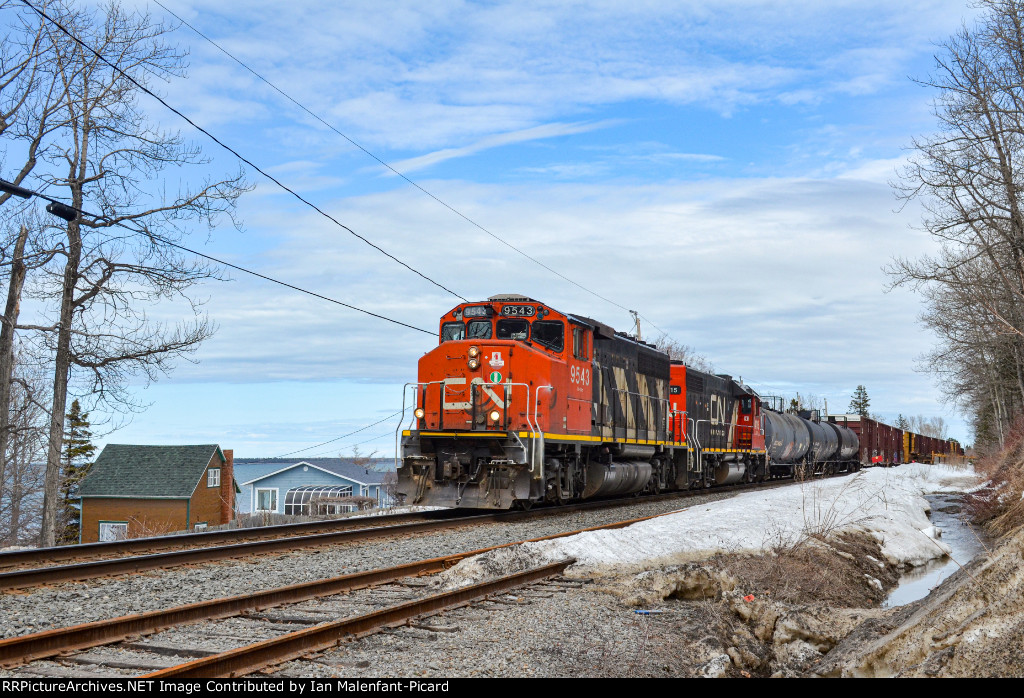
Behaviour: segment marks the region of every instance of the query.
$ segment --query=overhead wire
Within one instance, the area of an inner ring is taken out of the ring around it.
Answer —
[[[112,223],[137,235],[141,235],[150,238],[170,247],[179,249],[194,255],[282,286],[329,302],[391,323],[434,336],[435,332],[406,323],[338,300],[330,297],[269,276],[195,250],[148,231],[132,227],[125,221],[116,221]],[[80,215],[102,221],[109,220],[104,217],[62,202],[54,197],[27,189],[20,188],[32,195],[59,205]]]
[[[335,438],[318,444],[277,456],[277,458],[283,458],[292,455],[321,447],[334,442],[339,441],[360,432],[382,423],[402,414],[402,409],[385,418],[344,435]],[[380,437],[374,437],[372,440]]]
[[[379,434],[366,440],[358,442],[354,444],[349,444],[347,448],[354,448],[369,443],[373,442],[386,437],[390,438],[393,437],[393,432],[386,432],[388,433]],[[331,452],[325,452],[309,456],[310,458],[325,457],[331,457]]]
[[[467,299],[416,269],[342,223],[334,217],[267,172],[204,128],[108,60],[97,51],[76,36],[60,23],[32,4],[31,0],[20,1],[56,27],[63,33],[106,65],[196,129],[205,135],[222,148],[227,151],[314,211],[387,257],[430,283],[465,302]]]
[[[630,311],[626,307],[579,283],[542,262],[494,233],[484,226],[452,206],[362,145],[298,101],[190,23],[171,10],[159,0],[153,1],[180,22],[290,102],[394,174],[468,223],[517,253],[565,281],[598,298],[620,309]],[[664,335],[669,335],[641,314],[640,317]]]
[[[58,28],[63,33],[131,83],[228,152],[320,215],[398,264],[439,288],[465,302],[466,298],[416,269],[358,233],[279,180],[180,111],[108,60],[58,22],[27,0],[22,0],[23,4]],[[153,0],[164,10],[291,102],[393,173],[450,211],[489,236],[549,272],[582,290],[616,307],[629,312],[627,307],[577,282],[505,240],[435,195],[326,121],[279,88],[157,0]],[[143,233],[168,245],[225,266],[350,309],[405,327],[432,335],[432,331],[410,325],[251,270],[194,250],[151,233]],[[636,313],[665,337],[672,337],[643,315]],[[102,217],[80,211],[96,219]]]

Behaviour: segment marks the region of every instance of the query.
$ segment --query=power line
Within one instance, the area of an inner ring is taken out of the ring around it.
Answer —
[[[286,185],[232,148],[115,65],[68,30],[60,23],[35,6],[28,0],[21,0],[23,4],[54,25],[63,33],[159,103],[256,171],[331,222],[402,266],[464,302],[469,302],[466,298],[417,270],[353,230]],[[163,5],[157,0],[153,0],[166,11],[290,101],[408,183],[476,228],[556,276],[590,294],[616,307],[629,312],[628,308],[586,287],[549,266],[508,242],[453,207],[405,175],[327,122],[290,96]],[[172,245],[211,260],[289,287],[392,322],[398,322],[276,280],[167,241]],[[664,335],[675,341],[671,336],[644,316],[639,316]],[[405,325],[421,331],[425,330]]]
[[[394,174],[473,226],[504,245],[553,274],[586,292],[619,308],[628,311],[626,307],[584,286],[545,264],[502,238],[440,198],[354,140],[292,97],[198,29],[162,4],[159,0],[152,0],[179,21],[293,104]],[[653,322],[643,318],[657,329]]]
[[[352,305],[310,290],[277,279],[181,245],[151,232],[131,227],[124,220],[113,223],[135,234],[145,236],[164,244],[228,267],[285,287],[332,303],[367,315],[434,336],[435,332],[411,325],[365,309]],[[16,189],[21,191],[17,195],[23,198],[34,196],[49,201],[47,211],[70,222],[77,214],[98,220],[106,221],[106,218],[66,204],[50,196],[10,184],[0,179],[0,187],[5,191]]]
[[[158,240],[164,244],[186,251],[203,258],[300,292],[356,311],[386,321],[433,336],[435,332],[411,325],[338,300],[300,287],[225,261],[197,251],[170,241],[163,237],[141,231],[133,230],[139,234],[143,234]],[[123,225],[129,230],[133,229]]]
[[[402,410],[400,410],[372,424],[367,425],[350,433],[335,438],[312,446],[281,455],[275,457],[281,458],[317,448],[343,439],[382,423],[402,414]],[[374,440],[379,437],[374,437]]]
[[[29,0],[20,0],[29,8],[54,25],[63,33],[141,90],[216,143],[298,200],[317,212],[323,217],[420,277],[463,301],[468,302],[464,297],[424,274],[348,227],[246,158],[233,148],[224,143],[210,132],[193,121],[187,116],[126,73],[68,30],[62,24],[34,6]]]
[[[392,438],[394,436],[393,432],[387,432],[389,433],[379,434],[366,440],[348,446],[353,448],[364,444],[373,442],[386,437]],[[324,452],[319,454],[307,456],[311,458],[320,457],[330,457],[330,452]]]

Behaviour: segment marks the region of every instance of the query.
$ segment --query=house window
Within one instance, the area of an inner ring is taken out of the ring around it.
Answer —
[[[285,515],[315,515],[336,514],[354,511],[358,509],[357,505],[343,501],[352,498],[352,485],[335,485],[333,486],[306,486],[290,489],[286,494],[284,511]]]
[[[128,522],[99,522],[99,542],[110,542],[123,540],[127,538]]]
[[[256,511],[260,511],[277,512],[277,494],[278,490],[275,488],[256,488]]]
[[[220,468],[208,468],[208,478],[207,485],[209,488],[216,487],[220,487],[220,475],[221,471]]]

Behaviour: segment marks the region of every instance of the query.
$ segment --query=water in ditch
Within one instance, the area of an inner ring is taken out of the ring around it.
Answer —
[[[970,524],[962,513],[962,494],[935,494],[926,496],[931,506],[931,522],[942,531],[941,541],[952,548],[951,554],[910,570],[902,576],[897,587],[892,591],[882,606],[887,607],[901,606],[927,596],[934,587],[985,550],[988,541],[982,530]]]

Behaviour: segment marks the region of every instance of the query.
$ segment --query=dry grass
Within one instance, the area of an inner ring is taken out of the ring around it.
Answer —
[[[965,507],[975,522],[985,524],[987,530],[995,536],[1002,536],[1024,525],[1024,416],[1016,421],[1009,431],[1004,450],[981,453],[974,466],[989,482],[988,486],[969,495],[965,501]]]
[[[885,598],[886,591],[894,586],[898,579],[898,570],[884,563],[878,542],[866,534],[844,534],[829,536],[812,535],[793,545],[778,547],[770,553],[758,555],[736,554],[718,556],[712,563],[740,580],[737,588],[757,596],[767,596],[777,601],[801,604],[823,604],[834,607],[868,607],[876,605]],[[867,583],[867,575],[880,581],[877,586]]]
[[[174,523],[159,519],[150,519],[143,515],[137,517],[129,516],[127,533],[125,539],[133,539],[166,536],[179,531],[181,527]]]

